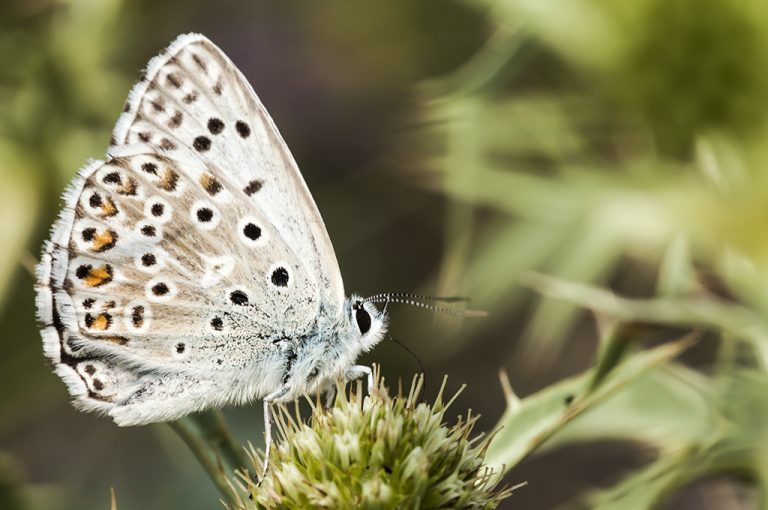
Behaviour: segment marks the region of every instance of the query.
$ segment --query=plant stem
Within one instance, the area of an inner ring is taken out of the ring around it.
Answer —
[[[243,468],[249,465],[248,461],[241,446],[236,443],[229,429],[225,419],[221,411],[217,410],[208,411],[189,416],[189,418],[197,427],[207,445],[219,456],[227,463],[230,471]]]
[[[219,491],[224,501],[231,507],[235,507],[236,503],[234,495],[229,486],[225,470],[220,461],[220,457],[210,443],[206,442],[206,436],[200,433],[199,427],[195,425],[194,420],[189,417],[185,417],[169,424],[171,427],[186,444],[190,449],[215,485]]]

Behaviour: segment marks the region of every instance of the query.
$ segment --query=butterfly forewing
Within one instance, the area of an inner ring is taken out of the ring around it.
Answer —
[[[233,186],[232,192],[250,206],[259,210],[279,232],[284,241],[296,254],[300,261],[310,267],[323,303],[331,314],[338,312],[344,298],[343,285],[331,243],[318,210],[288,149],[270,117],[247,81],[225,54],[204,36],[189,34],[180,37],[148,65],[144,78],[131,93],[124,112],[114,130],[113,141],[118,144],[142,142],[153,144],[169,155],[192,153],[210,166],[213,177],[226,176]],[[210,189],[216,190],[216,182],[209,182]]]

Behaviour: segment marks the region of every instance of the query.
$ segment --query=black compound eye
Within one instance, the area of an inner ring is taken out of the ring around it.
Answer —
[[[362,335],[366,333],[370,330],[371,324],[371,318],[368,312],[361,307],[356,310],[355,315],[356,321],[360,331]]]

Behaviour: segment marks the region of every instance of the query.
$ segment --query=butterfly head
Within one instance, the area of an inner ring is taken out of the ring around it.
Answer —
[[[352,330],[356,332],[359,336],[359,341],[363,351],[368,351],[381,341],[385,334],[387,329],[388,318],[385,305],[382,310],[379,310],[374,303],[365,300],[359,296],[353,295],[347,300],[348,306],[345,308],[347,313],[346,318],[349,322]]]

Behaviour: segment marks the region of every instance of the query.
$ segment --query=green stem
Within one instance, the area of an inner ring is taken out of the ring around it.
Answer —
[[[212,450],[226,462],[230,471],[243,468],[248,466],[248,461],[241,446],[236,443],[228,427],[225,419],[220,410],[212,410],[190,416],[189,419],[195,424],[202,435],[204,440]]]
[[[205,441],[205,436],[201,434],[194,422],[190,417],[186,417],[169,424],[171,427],[190,449],[206,472],[219,491],[224,501],[232,508],[236,508],[237,502],[234,495],[229,486],[225,470],[220,461],[220,457],[216,453],[209,443]]]

